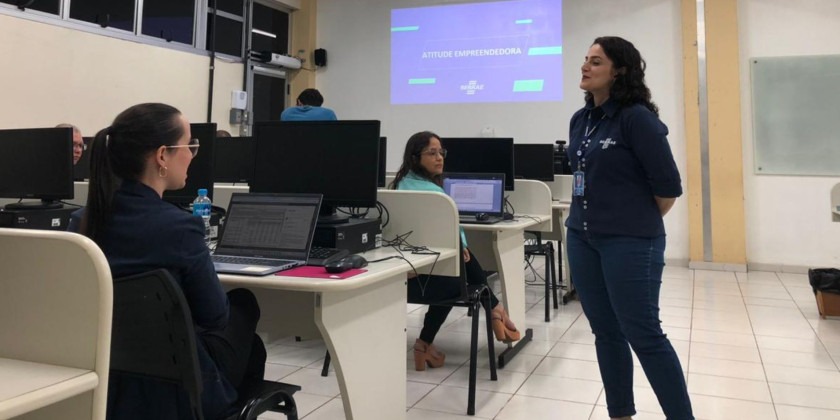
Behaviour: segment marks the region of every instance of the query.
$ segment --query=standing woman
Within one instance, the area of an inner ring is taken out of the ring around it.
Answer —
[[[592,44],[581,68],[582,76],[580,86],[585,92],[586,105],[572,116],[568,152],[574,179],[573,198],[570,215],[566,223],[569,262],[579,296],[595,337],[595,344],[610,417],[614,419],[628,419],[636,412],[633,393],[633,348],[668,420],[694,419],[680,360],[660,326],[659,297],[664,260],[665,236],[663,217],[682,193],[681,180],[666,137],[669,129],[658,119],[658,110],[644,81],[645,62],[632,43],[617,37],[599,37]]]
[[[433,303],[458,298],[461,294],[462,278],[436,275],[421,275],[408,280],[407,292],[410,302],[430,304],[424,319],[423,327],[414,347],[415,370],[420,371],[425,370],[426,366],[434,368],[444,366],[445,354],[432,344],[450,311],[452,306],[438,306]],[[442,148],[439,137],[432,132],[424,131],[412,135],[406,143],[402,165],[390,185],[391,189],[430,191],[446,194],[441,186],[446,150]],[[490,301],[494,334],[497,340],[508,343],[520,340],[521,336],[497,297],[490,291]],[[487,284],[487,279],[483,269],[469,250],[464,232],[460,229],[462,253],[467,281],[471,284]]]
[[[227,293],[223,291],[204,240],[204,225],[202,220],[162,200],[163,191],[182,189],[186,182],[187,170],[200,145],[191,135],[189,122],[178,110],[165,104],[148,103],[133,106],[119,114],[110,126],[96,134],[91,153],[91,177],[87,205],[73,214],[69,230],[87,235],[102,249],[115,278],[141,273],[160,268],[167,269],[183,291],[195,325],[198,356],[203,386],[201,400],[204,416],[209,419],[225,418],[236,411],[237,390],[250,380],[262,379],[266,357],[264,345],[254,332],[261,313],[254,296],[248,289],[236,289]],[[193,418],[187,394],[173,384],[142,378],[112,373],[109,383],[107,416],[112,419],[173,419]]]

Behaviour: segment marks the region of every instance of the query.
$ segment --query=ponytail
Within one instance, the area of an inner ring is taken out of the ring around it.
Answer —
[[[96,242],[98,234],[102,232],[111,214],[112,200],[119,183],[117,176],[113,173],[108,155],[108,147],[110,126],[99,131],[93,139],[90,160],[90,178],[86,208],[80,226],[80,232]]]

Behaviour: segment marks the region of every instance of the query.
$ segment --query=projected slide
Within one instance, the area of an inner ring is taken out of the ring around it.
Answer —
[[[550,101],[562,101],[562,35],[561,0],[521,0],[499,2],[464,4],[392,10],[391,19],[391,104],[408,104]]]

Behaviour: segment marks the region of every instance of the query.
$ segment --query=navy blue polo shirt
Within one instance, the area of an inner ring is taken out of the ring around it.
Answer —
[[[654,197],[672,198],[682,195],[681,179],[667,140],[668,129],[657,116],[641,104],[622,106],[609,98],[605,103],[596,108],[590,100],[584,108],[575,113],[570,122],[570,144],[568,151],[572,171],[581,170],[585,173],[585,188],[583,197],[573,197],[570,214],[566,222],[568,228],[592,233],[644,237],[653,237],[665,235],[664,224]]]

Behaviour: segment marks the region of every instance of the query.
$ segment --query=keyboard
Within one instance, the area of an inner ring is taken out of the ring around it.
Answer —
[[[258,258],[231,256],[212,255],[212,259],[214,263],[221,263],[245,265],[264,266],[277,267],[287,265],[292,261],[286,260],[278,260]]]
[[[348,250],[344,249],[320,247],[313,246],[310,251],[308,260],[307,261],[307,265],[314,266],[323,266],[327,260],[333,260],[338,259],[351,254]]]

